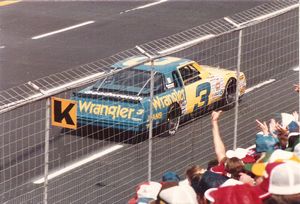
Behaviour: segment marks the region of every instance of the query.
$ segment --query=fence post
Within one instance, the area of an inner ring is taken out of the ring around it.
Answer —
[[[238,52],[237,67],[237,74],[236,72],[237,77],[236,90],[235,105],[235,109],[234,126],[234,134],[233,149],[235,150],[237,147],[237,138],[238,120],[238,109],[239,103],[238,105],[239,97],[239,93],[240,87],[239,83],[240,74],[241,56],[242,38],[243,31],[241,28],[239,31]]]
[[[46,107],[45,124],[45,139],[44,164],[44,194],[43,203],[46,204],[47,204],[48,198],[48,182],[49,158],[49,140],[50,122],[50,98],[49,96],[46,100]]]
[[[298,2],[298,36],[299,34],[298,39],[298,69],[300,69],[300,0]],[[299,106],[300,100],[300,94],[298,94],[298,112],[300,115],[300,104]],[[298,86],[300,83],[300,76],[298,73]]]
[[[149,139],[148,137],[149,142],[149,146],[148,163],[148,181],[151,181],[152,159],[152,146],[153,128],[153,105],[154,87],[154,62],[155,61],[151,60],[151,69],[150,86],[150,93],[149,110]]]
[[[147,57],[148,57],[151,64],[150,83],[150,91],[149,110],[149,118],[148,116],[149,122],[149,126],[148,143],[148,181],[151,181],[152,175],[151,176],[152,166],[152,146],[153,128],[153,106],[154,88],[154,60],[152,56],[139,46],[136,46],[137,50]]]

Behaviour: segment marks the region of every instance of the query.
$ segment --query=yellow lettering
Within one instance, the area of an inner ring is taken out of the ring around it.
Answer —
[[[121,106],[119,104],[118,107],[117,111],[116,116],[119,117],[120,113]]]
[[[90,113],[93,113],[93,109],[95,105],[96,104],[91,104],[90,111]]]
[[[136,114],[139,115],[143,114],[144,112],[144,110],[143,109],[139,109]]]
[[[93,114],[99,115],[100,113],[101,105],[96,105],[94,109],[93,110]]]
[[[136,110],[131,108],[129,110],[128,117],[130,120],[132,113]]]
[[[160,98],[156,97],[157,98],[153,99],[153,105],[155,110],[159,109],[157,108],[161,109],[162,108],[161,105]]]
[[[117,106],[110,106],[108,110],[108,115],[111,115],[114,120],[116,116],[116,114]]]
[[[144,111],[143,109],[139,109],[136,111],[136,109],[132,108],[123,107],[123,109],[120,105],[116,106],[111,106],[99,104],[95,104],[91,102],[86,102],[79,101],[79,108],[81,112],[85,111],[84,112],[97,115],[108,115],[112,117],[112,119],[118,118],[118,117],[131,119],[133,116],[135,112],[137,113],[135,114],[141,115],[145,112]],[[156,106],[158,107],[161,106],[160,102],[158,102]]]
[[[122,108],[120,111],[120,115],[122,118],[126,118],[127,117],[128,109],[129,108]]]
[[[172,102],[170,96],[171,95],[167,95],[162,98],[163,102],[164,105],[168,107],[169,106],[173,103]]]
[[[178,93],[175,91],[170,95],[172,102],[177,102],[178,100]]]
[[[104,105],[101,105],[101,108],[100,115],[107,115],[108,110],[108,106]],[[105,109],[104,113],[103,114],[103,109]]]
[[[85,111],[83,112],[88,112],[88,110],[90,107],[92,103],[91,102],[87,103],[86,101],[82,103],[82,101],[79,101],[79,104],[80,112]]]

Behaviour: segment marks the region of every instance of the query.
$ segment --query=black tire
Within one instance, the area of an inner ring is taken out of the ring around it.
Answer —
[[[177,131],[179,126],[180,121],[180,117],[181,113],[180,108],[178,105],[172,105],[169,110],[167,116],[166,127],[166,131],[167,135],[171,136],[176,134]]]
[[[226,107],[227,108],[231,108],[235,106],[236,98],[236,80],[232,78],[230,78],[226,86],[225,92],[224,92],[222,105]]]

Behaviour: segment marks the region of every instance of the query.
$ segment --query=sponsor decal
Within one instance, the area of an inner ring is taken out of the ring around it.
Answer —
[[[112,118],[113,119],[118,118],[131,119],[136,110],[135,108],[123,107],[119,105],[111,106],[110,105],[98,104],[93,103],[90,101],[79,101],[79,108],[80,112],[84,112],[89,114],[100,115],[111,116]],[[139,109],[137,113],[140,113],[141,115],[141,110]]]
[[[173,90],[171,93],[163,96],[160,96],[154,97],[153,102],[153,106],[155,110],[156,110],[168,107],[175,102],[179,102],[183,100],[185,98],[184,95],[184,90]]]
[[[170,89],[175,87],[174,83],[169,83],[171,84],[166,84],[166,86],[169,90]]]

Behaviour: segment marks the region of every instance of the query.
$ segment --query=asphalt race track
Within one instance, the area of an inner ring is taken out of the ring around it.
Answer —
[[[0,48],[0,90],[4,90],[38,78],[65,70],[86,63],[97,60],[146,42],[170,35],[201,24],[251,8],[262,3],[249,1],[233,2],[229,1],[211,2],[194,1],[184,2],[167,2],[143,9],[133,9],[150,2],[134,1],[129,2],[119,1],[111,2],[22,2],[0,7],[1,30],[2,34]],[[136,183],[147,180],[147,154],[148,142],[143,142],[143,138],[135,138],[125,143],[127,135],[120,135],[113,130],[102,132],[85,129],[80,132],[70,134],[58,128],[51,127],[50,146],[50,166],[51,172],[67,165],[77,159],[99,150],[103,151],[121,144],[120,148],[112,154],[85,164],[75,170],[67,172],[55,178],[49,182],[49,203],[125,203],[129,196],[133,195]],[[238,146],[247,147],[255,143],[255,119],[268,120],[277,113],[284,112],[291,112],[298,109],[298,95],[293,92],[293,84],[297,83],[299,71],[295,71],[293,66],[284,68],[284,73],[280,70],[272,70],[272,74],[265,77],[262,81],[273,79],[270,83],[250,90],[243,98],[239,105]],[[187,165],[193,163],[205,165],[213,156],[209,114],[185,122],[181,125],[178,133],[172,137],[156,137],[153,141],[153,180],[159,180],[161,173],[171,166],[182,176]],[[43,146],[30,148],[34,149],[18,156],[12,161],[4,161],[0,167],[6,182],[0,187],[1,203],[38,203],[42,201],[43,184],[33,184],[39,175],[43,175],[43,168],[38,168],[30,171],[30,166],[38,162],[43,163],[43,157],[35,155],[39,150],[43,152]],[[225,112],[220,123],[222,135],[228,148],[232,147],[232,140],[234,109]],[[31,38],[50,32],[88,21],[96,22],[75,29],[36,39]],[[190,155],[190,160],[172,164],[173,160]],[[194,146],[202,146],[203,152],[193,153]],[[19,173],[23,175],[21,180],[11,182],[9,178],[18,178]],[[10,170],[12,166],[18,166],[19,161],[22,165],[14,171]],[[119,193],[114,192],[114,188],[118,188]],[[12,141],[6,138],[0,141]],[[37,135],[37,140],[43,140]]]
[[[245,10],[259,4],[259,2],[243,2],[238,4],[227,2],[167,2],[151,7],[143,9],[131,11],[121,14],[120,13],[137,7],[149,3],[140,1],[130,2],[124,2],[121,1],[117,2],[29,2],[22,2],[6,6],[0,7],[1,29],[1,46],[6,48],[0,49],[1,60],[0,79],[0,90],[2,90],[16,86],[20,84],[77,66],[104,58],[116,53],[146,42],[164,37],[213,20]],[[88,21],[95,21],[95,23],[91,24],[69,31],[34,40],[30,38],[38,35],[50,32]]]

